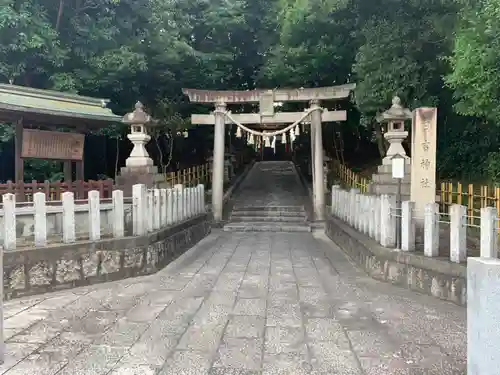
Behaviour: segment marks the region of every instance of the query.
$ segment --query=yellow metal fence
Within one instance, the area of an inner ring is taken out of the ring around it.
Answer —
[[[449,182],[441,182],[439,190],[441,211],[448,212],[448,208],[453,204],[458,204],[466,206],[467,208],[468,223],[472,225],[478,225],[479,223],[480,209],[484,207],[494,207],[500,210],[500,188],[485,185],[463,184],[459,182],[455,183]]]
[[[367,178],[363,177],[359,174],[354,172],[346,166],[342,164],[338,163],[334,163],[332,168],[334,173],[340,180],[343,186],[349,188],[356,188],[360,190],[360,192],[365,193],[368,191],[368,187],[371,181]]]
[[[200,165],[182,169],[175,172],[170,172],[164,174],[166,182],[169,186],[173,186],[177,184],[181,184],[189,186],[193,186],[197,185],[201,183],[207,183],[211,182],[211,163],[206,163],[201,165]]]

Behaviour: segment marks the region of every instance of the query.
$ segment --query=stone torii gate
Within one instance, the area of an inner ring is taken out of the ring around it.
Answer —
[[[209,103],[215,105],[215,111],[210,115],[194,114],[190,117],[193,125],[214,125],[214,138],[212,184],[212,205],[214,220],[219,223],[222,219],[223,198],[224,148],[225,124],[235,124],[243,131],[259,137],[268,138],[291,131],[301,123],[309,123],[311,127],[311,155],[313,175],[314,211],[316,220],[325,220],[325,196],[323,180],[323,169],[322,122],[346,121],[346,111],[328,111],[320,107],[320,100],[331,100],[347,98],[355,87],[355,83],[346,85],[316,88],[296,89],[289,89],[234,91],[220,91],[189,89],[183,89],[183,93],[194,103]],[[303,112],[274,112],[274,106],[276,102],[280,103],[289,102],[309,102],[310,107]],[[245,103],[259,103],[260,113],[253,113],[233,114],[227,110],[227,104],[243,104]],[[261,128],[265,125],[284,125],[293,123],[275,132],[262,132],[246,127],[252,125]]]

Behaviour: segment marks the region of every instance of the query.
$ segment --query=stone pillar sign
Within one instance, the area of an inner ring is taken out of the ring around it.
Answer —
[[[412,155],[411,178],[411,201],[415,203],[415,215],[423,221],[426,204],[434,203],[436,198],[436,150],[437,128],[437,108],[418,108],[413,112],[412,131]]]

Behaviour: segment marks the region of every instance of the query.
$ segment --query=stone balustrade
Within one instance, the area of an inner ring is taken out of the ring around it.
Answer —
[[[132,198],[125,198],[121,190],[114,190],[111,201],[101,201],[98,191],[89,191],[88,200],[75,200],[73,192],[63,192],[61,202],[48,202],[43,192],[35,193],[31,205],[16,205],[15,194],[4,194],[2,208],[0,212],[0,243],[6,251],[13,250],[20,246],[43,247],[55,243],[71,244],[79,240],[97,241],[103,238],[121,238],[127,236],[141,236],[184,221],[201,214],[205,213],[205,193],[203,184],[193,187],[185,187],[179,184],[170,189],[147,189],[145,185],[133,185]]]
[[[438,203],[428,203],[422,216],[416,212],[413,202],[407,201],[402,202],[399,209],[396,204],[396,198],[392,195],[373,195],[361,194],[356,188],[349,191],[342,190],[339,186],[332,186],[332,193],[331,214],[345,222],[358,231],[369,236],[387,248],[396,248],[396,234],[399,217],[401,239],[400,243],[402,252],[413,252],[416,248],[416,237],[417,217],[424,217],[420,222],[423,230],[423,253],[425,257],[440,257],[439,246],[443,238],[440,225],[449,227],[449,242],[446,246],[449,250],[449,261],[459,264],[467,261],[467,229],[472,226],[467,223],[467,207],[456,204],[451,206],[448,213],[440,213]],[[480,241],[480,257],[497,258],[498,218],[498,212],[494,207],[481,208]]]

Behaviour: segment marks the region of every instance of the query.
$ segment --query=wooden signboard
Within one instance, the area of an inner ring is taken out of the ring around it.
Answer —
[[[51,131],[46,131],[31,129],[23,129],[22,158],[52,159],[59,160],[71,160],[78,161],[82,160],[85,135],[79,134]]]

